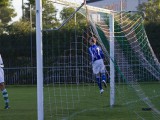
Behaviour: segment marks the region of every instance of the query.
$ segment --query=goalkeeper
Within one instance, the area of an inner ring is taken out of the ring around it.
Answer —
[[[100,92],[101,95],[104,91],[102,87],[101,81],[103,83],[105,87],[107,86],[106,81],[106,75],[105,73],[106,71],[103,59],[104,59],[104,54],[101,48],[101,47],[96,44],[96,39],[95,37],[91,37],[89,41],[90,46],[89,49],[89,53],[91,61],[93,73],[97,76],[96,77],[97,82]]]
[[[4,68],[3,61],[0,53],[0,89],[2,92],[3,97],[5,102],[5,109],[8,109],[9,107],[9,102],[7,90],[5,89],[4,78],[4,73],[3,66]]]

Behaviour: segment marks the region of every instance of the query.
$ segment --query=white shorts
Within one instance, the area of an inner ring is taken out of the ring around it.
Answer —
[[[103,73],[105,73],[105,69],[106,71],[105,66],[103,60],[104,59],[101,59],[94,61],[92,65],[92,69],[94,74]]]
[[[0,67],[0,83],[4,82],[4,72],[3,68]]]

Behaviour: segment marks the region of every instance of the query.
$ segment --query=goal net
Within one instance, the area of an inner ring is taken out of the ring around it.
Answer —
[[[57,30],[49,29],[51,30],[43,30],[44,66],[44,115],[46,120],[92,120],[96,119],[104,120],[108,119],[110,120],[118,118],[126,120],[131,119],[153,119],[157,120],[160,119],[160,106],[159,102],[160,94],[159,90],[160,72],[160,65],[149,43],[143,24],[143,19],[140,13],[124,12],[120,13],[90,6],[85,6],[85,5],[77,11],[61,29]],[[92,73],[92,69],[89,63],[88,46],[89,48],[88,38],[94,35],[98,38],[98,43],[102,48],[105,54],[105,60],[107,79],[107,87],[102,95],[99,92],[95,77]],[[109,75],[110,71],[110,61],[113,62],[115,70],[115,101],[114,106],[110,107],[110,79]],[[110,18],[111,14],[114,16],[112,20],[114,24],[114,61],[110,56],[110,40],[111,36],[110,28],[111,30]],[[70,7],[76,10],[80,5],[80,4],[57,0],[58,3],[62,3],[66,7]],[[74,27],[68,31],[66,26],[71,23],[70,21],[74,22]]]

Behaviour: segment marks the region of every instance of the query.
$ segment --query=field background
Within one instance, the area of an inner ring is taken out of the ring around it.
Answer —
[[[79,89],[79,98],[74,97],[74,99],[70,100],[70,97],[68,93],[68,99],[70,102],[68,108],[72,108],[72,100],[73,100],[74,104],[74,109],[70,109],[66,109],[65,101],[66,97],[58,97],[58,94],[59,86],[45,86],[44,89],[44,104],[45,120],[58,120],[56,119],[65,120],[136,120],[140,119],[137,114],[139,114],[146,120],[154,120],[153,112],[151,111],[142,111],[142,108],[148,107],[143,103],[141,102],[134,92],[131,92],[130,88],[127,87],[129,86],[123,85],[117,85],[116,88],[116,101],[115,105],[112,109],[109,104],[109,87],[106,89],[103,95],[100,95],[98,89],[97,91],[97,86],[87,86],[84,88],[82,90],[80,86]],[[2,97],[0,97],[0,119],[3,120],[37,120],[37,103],[36,86],[7,86],[7,89],[9,94],[10,104],[11,108],[7,110],[4,109],[4,103]],[[160,88],[159,86],[160,86],[159,82],[157,83],[145,83],[141,84],[141,88],[145,91],[146,95],[152,102],[159,111],[160,109],[160,102],[159,104],[160,96],[159,92]],[[55,96],[50,95],[51,103],[47,102],[49,101],[48,95],[51,91],[53,91],[51,92],[57,91],[57,96],[53,95]],[[65,91],[62,93],[66,93],[67,88],[62,85],[61,90],[61,91]],[[55,98],[52,97],[56,97],[56,101],[57,100],[62,101],[57,103],[55,107]],[[55,111],[60,114],[59,115],[55,115]],[[120,90],[124,97],[119,94]],[[131,99],[129,104],[126,100],[127,100]],[[70,91],[70,88],[68,88],[68,91]],[[50,92],[47,92],[49,88]],[[62,111],[64,115],[61,115]],[[60,106],[64,105],[63,108]],[[85,94],[86,95],[81,95],[81,94]],[[49,108],[51,107],[52,109]]]

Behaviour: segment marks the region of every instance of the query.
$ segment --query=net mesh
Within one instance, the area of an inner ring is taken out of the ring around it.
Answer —
[[[114,107],[110,108],[109,101],[110,101],[109,78],[107,78],[108,86],[103,95],[100,95],[91,67],[89,64],[88,51],[88,38],[94,35],[98,38],[98,43],[102,48],[105,54],[105,64],[108,72],[106,73],[109,77],[110,65],[109,67],[110,56],[109,52],[110,48],[109,44],[110,40],[110,28],[109,19],[110,13],[108,10],[87,6],[85,6],[78,11],[83,15],[86,20],[87,26],[80,31],[78,31],[76,25],[73,31],[66,31],[64,30],[44,32],[42,36],[48,41],[44,41],[47,49],[44,49],[44,75],[45,81],[44,93],[45,119],[68,120],[79,120],[102,119],[100,120],[121,118],[122,119],[153,119],[157,120],[160,119],[160,105],[158,101],[160,97],[159,87],[160,73],[160,65],[148,41],[143,24],[143,19],[139,13],[114,13],[114,28],[115,60],[113,61],[115,69],[115,80],[116,84],[115,89],[115,94],[116,98]],[[65,3],[73,8],[78,7],[78,5],[67,2]],[[76,20],[76,23],[81,24],[80,20]]]
[[[138,104],[143,106],[145,105],[153,110],[152,112],[153,118],[159,118],[159,110],[155,106],[153,103],[154,100],[149,99],[149,98],[145,90],[142,86],[140,82],[144,82],[159,81],[160,79],[160,68],[159,63],[148,41],[148,40],[143,24],[143,18],[137,13],[115,13],[114,16],[114,28],[115,28],[114,32],[115,38],[114,37],[115,49],[115,61],[113,61],[116,69],[116,75],[117,75],[115,80],[119,83],[127,83],[131,93],[134,91],[138,98],[135,97],[131,100],[135,99],[139,99],[140,102]],[[105,13],[100,13],[95,14],[95,10],[92,16],[92,13],[91,16],[92,20],[95,24],[94,29],[96,29],[99,36],[100,36],[100,40],[106,49],[108,48],[109,42],[108,44],[105,42],[110,40],[110,36],[109,29],[110,29],[109,22],[109,17],[110,16]],[[132,106],[131,110],[135,112],[137,116],[143,119],[147,119],[147,116],[146,118],[141,114],[136,111],[136,107]],[[126,96],[122,95],[124,96],[124,100],[128,103],[131,99],[128,99]],[[115,88],[119,90],[119,86]],[[120,94],[124,94],[121,92],[117,92]],[[110,56],[107,57],[110,59]]]

